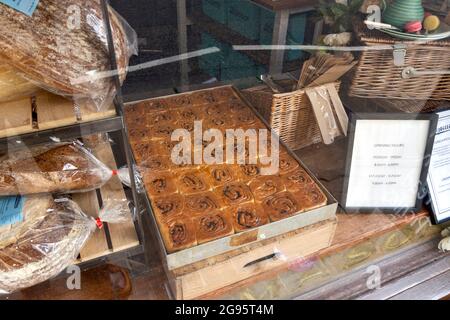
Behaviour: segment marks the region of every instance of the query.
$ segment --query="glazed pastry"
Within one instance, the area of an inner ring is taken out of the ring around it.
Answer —
[[[259,176],[259,177],[250,181],[249,186],[256,200],[262,201],[263,199],[273,195],[280,192],[285,191],[285,187],[281,178],[276,176]]]
[[[236,122],[236,126],[238,127],[242,126],[246,127],[247,126],[251,126],[255,124],[256,124],[257,120],[258,120],[254,113],[249,109],[247,108],[248,109],[238,112],[235,116]]]
[[[182,214],[183,213],[184,205],[185,204],[184,199],[181,195],[177,194],[173,194],[169,196],[154,197],[152,200],[152,206],[156,217],[158,221],[158,223],[162,223],[166,221]]]
[[[159,196],[172,194],[177,192],[177,188],[176,181],[170,173],[155,173],[147,171],[144,171],[143,176],[143,181],[148,194],[151,196]]]
[[[135,143],[131,143],[132,150],[136,161],[138,165],[145,160],[156,154],[158,154],[159,148],[159,144],[158,144],[151,141],[143,143],[141,142]]]
[[[327,204],[327,197],[320,189],[317,185],[314,184],[309,186],[305,189],[301,191],[295,192],[294,195],[299,200],[306,211],[312,210],[323,206]]]
[[[237,171],[238,167],[237,166],[227,165],[218,165],[214,166],[209,166],[207,170],[211,178],[213,186],[221,186],[232,182],[236,182],[238,180],[239,176],[239,175]]]
[[[282,175],[295,170],[299,168],[300,166],[297,160],[287,154],[280,154],[279,159],[279,174]]]
[[[228,184],[222,187],[219,187],[216,192],[224,199],[225,203],[232,206],[247,202],[253,201],[253,196],[249,188],[246,184],[237,182],[239,183],[234,183]]]
[[[129,130],[129,135],[130,141],[134,141],[145,142],[150,141],[152,137],[152,131],[150,128],[142,127],[135,127],[130,129]]]
[[[157,156],[152,156],[140,162],[139,167],[141,167],[145,170],[155,173],[164,171],[168,171],[170,168],[170,159],[168,159],[164,156],[159,155],[161,156],[155,155]]]
[[[227,150],[231,150],[233,157],[226,157],[226,163],[231,164],[240,164],[240,165],[252,163],[257,163],[258,157],[258,144],[257,140],[253,140],[251,137],[251,140],[246,139],[245,145],[239,143],[229,144],[227,146]]]
[[[211,185],[210,181],[205,173],[197,170],[180,170],[178,173],[177,183],[179,187],[181,193],[185,195],[190,194],[198,193],[207,191],[211,189]]]
[[[213,192],[206,192],[202,193],[191,195],[185,197],[185,209],[184,213],[188,216],[196,216],[208,213],[215,210],[220,210],[223,206],[223,204],[219,197]]]
[[[198,244],[202,244],[208,242],[234,234],[233,224],[230,217],[227,213],[223,212],[217,210],[200,216],[193,219],[195,227],[196,232],[196,236]]]
[[[175,121],[177,115],[170,111],[160,111],[158,112],[151,112],[146,114],[146,123],[150,126],[155,126],[161,124],[169,124]]]
[[[248,181],[261,177],[261,170],[260,166],[252,164],[249,164],[245,165],[241,165],[240,167],[242,180],[247,182]]]
[[[194,223],[188,218],[182,215],[181,215],[169,220],[163,224],[160,225],[160,228],[167,251],[171,253],[192,247],[197,245],[197,240],[196,240]]]
[[[236,97],[234,90],[230,87],[223,87],[223,88],[216,90],[214,90],[214,95],[218,100],[223,101],[227,101],[231,99]]]
[[[193,105],[194,105],[193,102],[192,95],[190,94],[180,94],[178,95],[173,96],[169,98],[168,99],[168,103],[170,108],[180,108],[189,107]]]
[[[286,186],[287,190],[294,191],[298,191],[303,190],[314,184],[314,182],[307,172],[300,168],[281,176]]]
[[[145,118],[145,108],[143,103],[136,103],[136,104],[125,106],[125,111],[124,118],[126,123],[129,128],[135,127],[137,123],[138,124],[146,126],[145,125],[145,123],[142,123]]]
[[[207,90],[198,92],[192,94],[192,100],[195,106],[196,105],[211,104],[219,102],[220,100],[216,98],[216,97],[212,90]]]
[[[179,111],[179,115],[180,119],[189,120],[195,121],[196,119],[198,121],[202,119],[202,112],[200,112],[201,109],[191,107],[187,107],[180,110]]]
[[[274,195],[270,197],[265,199],[262,203],[263,208],[269,216],[271,221],[278,221],[289,217],[295,215],[304,211],[303,207],[293,194],[289,192],[282,192]]]
[[[269,223],[269,218],[260,205],[257,205],[252,203],[244,204],[232,207],[227,210],[230,214],[233,220],[233,227],[236,232],[241,232],[264,225]]]
[[[246,112],[250,111],[248,107],[236,97],[231,97],[229,100],[229,108],[230,112],[234,114],[238,114],[242,112]]]
[[[176,126],[181,129],[184,129],[192,133],[194,132],[195,124],[195,120],[191,119],[182,119],[176,122]]]
[[[163,139],[167,139],[170,141],[171,136],[172,134],[177,128],[175,125],[162,123],[151,127],[151,131],[150,129],[152,139],[153,138]]]
[[[150,100],[142,102],[141,103],[143,104],[146,111],[146,112],[159,111],[167,110],[170,108],[169,107],[167,99],[153,99],[155,100]]]

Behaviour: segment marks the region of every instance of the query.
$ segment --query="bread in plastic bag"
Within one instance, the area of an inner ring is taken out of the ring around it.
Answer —
[[[15,70],[7,64],[0,62],[0,103],[30,97],[37,93],[37,92],[41,90],[39,87],[19,76]]]
[[[0,157],[0,196],[17,195],[23,195],[41,193],[70,193],[83,192],[97,189],[104,185],[112,176],[115,172],[100,161],[78,142],[69,142],[65,143],[54,143],[36,147],[29,149],[25,148],[11,151],[9,155]]]
[[[85,215],[76,203],[67,199],[59,199],[55,200],[49,195],[34,195],[23,197],[6,197],[0,198],[0,293],[5,294],[29,287],[50,279],[56,276],[73,263],[78,256],[84,245],[96,229],[102,226],[102,222],[117,223],[122,222],[125,217],[129,218],[129,211],[126,200],[118,199],[109,206],[100,212],[98,220]],[[5,214],[5,208],[17,206],[18,201],[22,202],[19,209],[23,221],[2,226],[1,216]]]
[[[100,73],[111,70],[106,31],[100,0],[40,0],[36,9],[31,17],[19,12],[4,4],[0,4],[0,62],[9,64],[21,76],[42,88],[59,95],[71,97],[81,104],[87,99],[94,102],[96,107],[100,110],[109,106],[115,94],[114,80],[112,76],[104,77],[96,77]],[[130,56],[137,53],[137,36],[133,29],[110,6],[109,11],[120,79],[124,81]],[[88,76],[88,80],[81,80]]]

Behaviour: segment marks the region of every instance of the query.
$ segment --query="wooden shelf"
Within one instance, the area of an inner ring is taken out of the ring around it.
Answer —
[[[31,98],[25,98],[10,102],[0,103],[0,113],[2,116],[0,122],[0,138],[3,138],[38,132],[45,130],[53,129],[76,124],[86,123],[91,121],[105,119],[116,116],[116,112],[113,106],[103,111],[98,112],[89,108],[85,105],[80,106],[79,115],[76,114],[74,102],[59,96],[43,91],[41,91]]]
[[[140,243],[132,217],[130,211],[127,221],[119,224],[109,224],[105,223],[105,228],[96,230],[84,247],[81,252],[77,263],[83,263],[138,247]],[[73,200],[78,203],[83,211],[90,216],[97,217],[101,206],[100,201],[106,204],[110,201],[121,200],[127,201],[126,195],[121,182],[116,175],[110,181],[103,186],[100,190],[77,194],[73,194]],[[107,139],[97,135],[86,138],[84,142],[86,146],[92,150],[94,155],[111,169],[116,170],[117,167],[111,146]]]

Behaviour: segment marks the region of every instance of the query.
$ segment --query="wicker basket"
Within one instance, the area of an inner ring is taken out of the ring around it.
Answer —
[[[435,100],[450,100],[450,75],[420,75],[407,79],[402,77],[402,72],[409,67],[421,71],[450,71],[450,41],[446,40],[427,42],[420,42],[402,41],[393,38],[377,30],[368,30],[362,22],[358,21],[355,25],[355,30],[358,38],[362,44],[370,47],[384,45],[391,45],[393,49],[363,51],[350,88],[349,95],[358,97],[369,98],[419,99],[424,100],[430,99]],[[394,49],[402,57],[402,49],[406,53],[403,65],[395,65],[394,60]]]
[[[260,86],[244,90],[242,92],[244,96],[264,118],[268,122],[272,129],[288,147],[293,150],[297,150],[322,141],[322,137],[309,99],[303,89],[285,93],[275,94],[265,85]],[[340,83],[336,82],[336,87],[339,91]]]

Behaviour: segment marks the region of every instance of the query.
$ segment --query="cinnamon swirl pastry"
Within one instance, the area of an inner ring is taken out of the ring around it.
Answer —
[[[202,119],[202,116],[200,111],[198,108],[188,107],[180,110],[179,111],[179,115],[181,119],[194,121],[198,121]]]
[[[139,103],[142,104],[147,112],[157,111],[168,110],[169,108],[169,104],[167,99],[153,99],[155,100],[150,100]]]
[[[223,203],[217,195],[212,192],[207,192],[186,196],[185,199],[185,214],[189,216],[195,216],[208,213],[212,211],[219,210],[223,207]]]
[[[296,191],[300,191],[306,189],[310,186],[314,184],[314,182],[307,172],[300,168],[293,171],[287,173],[281,176],[288,190]]]
[[[240,167],[242,175],[241,176],[243,181],[249,181],[261,177],[261,170],[260,166],[251,164],[247,164],[249,165],[241,165]]]
[[[142,169],[142,170],[155,173],[164,171],[168,171],[170,168],[169,163],[166,157],[161,155],[159,156],[151,156],[140,162],[139,167],[143,168]]]
[[[131,141],[137,141],[141,142],[141,143],[150,141],[152,137],[152,131],[150,128],[144,127],[133,127],[135,128],[129,129],[129,137]]]
[[[302,206],[292,193],[288,192],[282,192],[274,195],[266,199],[262,202],[262,206],[269,216],[271,221],[278,221],[289,217],[295,215],[304,211]]]
[[[189,107],[195,104],[193,102],[192,95],[190,94],[180,94],[167,99],[169,100],[169,106],[172,108],[180,108]]]
[[[169,195],[177,192],[177,187],[176,183],[171,174],[167,173],[156,173],[145,171],[144,170],[143,181],[147,192],[151,197],[154,196]]]
[[[130,128],[135,127],[137,123],[138,124],[142,126],[146,126],[146,123],[141,123],[145,120],[146,116],[145,108],[143,103],[135,103],[137,104],[130,105],[125,107],[125,111],[124,118],[126,123]]]
[[[269,219],[267,215],[261,207],[252,203],[248,203],[229,208],[228,210],[230,214],[233,219],[233,227],[236,232],[241,232],[264,225],[269,223]]]
[[[249,109],[246,107],[245,106],[246,109],[239,112],[235,115],[237,128],[238,127],[241,126],[247,127],[247,126],[256,124],[257,120],[258,120],[254,113]]]
[[[175,218],[171,219],[160,225],[160,228],[165,245],[168,252],[171,253],[192,247],[197,245],[197,242],[195,234],[195,228],[193,223],[187,216],[180,215]]]
[[[194,218],[194,223],[196,232],[196,236],[198,244],[202,244],[208,242],[234,234],[233,224],[229,215],[223,212],[219,211],[213,211],[213,212]]]
[[[248,107],[241,101],[236,97],[230,97],[228,101],[229,105],[230,112],[236,115],[237,115],[243,112],[247,112],[250,111]]]
[[[279,159],[279,174],[282,175],[295,170],[299,168],[300,166],[297,160],[287,154],[280,154]]]
[[[207,91],[203,91],[197,92],[192,94],[192,100],[195,105],[211,104],[219,102],[219,99],[216,98],[216,96],[212,90],[205,90]]]
[[[235,98],[235,94],[232,88],[230,87],[225,87],[213,91],[213,94],[217,101],[226,101],[232,98]]]
[[[133,154],[137,163],[138,164],[139,164],[143,161],[149,158],[153,155],[158,154],[159,145],[158,144],[151,141],[144,143],[140,142],[136,143],[131,143]]]
[[[306,211],[312,210],[323,206],[327,204],[327,197],[320,189],[317,185],[313,184],[308,186],[308,187],[301,191],[295,192],[293,196],[297,197],[302,204]]]
[[[151,127],[151,134],[153,138],[165,139],[170,140],[172,134],[175,129],[176,131],[176,126],[171,124],[165,124],[161,123]]]
[[[253,196],[249,188],[246,184],[238,182],[239,183],[234,183],[228,184],[222,187],[219,187],[217,191],[222,198],[224,199],[225,203],[232,206],[247,202],[253,202]]]
[[[155,112],[147,113],[145,118],[148,125],[153,126],[161,124],[169,124],[175,121],[175,115],[173,112],[169,111],[162,111],[158,112]]]
[[[239,175],[237,171],[236,170],[238,167],[230,165],[218,165],[214,166],[209,166],[207,170],[210,176],[213,186],[221,186],[229,183],[238,181],[239,177]]]
[[[152,205],[155,215],[157,219],[160,224],[166,221],[182,214],[184,207],[184,202],[185,204],[184,198],[178,194],[174,194],[169,196],[154,197],[152,200]]]
[[[211,189],[211,184],[209,181],[208,176],[204,173],[197,170],[180,170],[177,181],[181,194],[192,194],[196,193],[205,192]]]
[[[256,200],[262,201],[264,199],[275,194],[280,192],[285,191],[285,187],[283,183],[282,179],[276,176],[261,176],[257,178],[250,181],[249,186]]]

